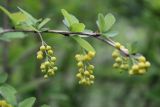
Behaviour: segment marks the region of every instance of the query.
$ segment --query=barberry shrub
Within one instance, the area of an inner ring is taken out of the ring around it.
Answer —
[[[98,18],[96,22],[96,23],[98,27],[98,32],[89,31],[85,29],[85,24],[81,23],[75,16],[67,12],[66,10],[62,9],[62,14],[64,17],[63,24],[67,27],[68,31],[57,30],[53,30],[50,28],[43,27],[50,21],[50,18],[41,19],[43,18],[37,19],[35,18],[27,12],[22,9],[18,7],[19,11],[14,13],[11,13],[7,10],[1,6],[0,5],[0,10],[2,10],[10,19],[14,28],[15,29],[1,29],[0,35],[0,39],[4,40],[13,38],[19,38],[23,36],[9,34],[11,35],[7,36],[3,36],[7,33],[12,32],[31,32],[36,33],[39,35],[41,42],[41,47],[40,45],[39,50],[37,53],[37,59],[41,61],[40,69],[43,74],[45,79],[49,78],[54,76],[58,69],[56,65],[56,55],[54,54],[56,50],[52,50],[54,49],[46,43],[43,38],[43,33],[56,33],[61,34],[65,36],[67,36],[73,39],[80,45],[81,49],[79,53],[75,55],[75,58],[77,62],[77,71],[76,77],[78,78],[79,84],[86,85],[92,85],[94,82],[95,78],[93,70],[94,70],[94,65],[90,64],[92,59],[95,57],[96,53],[95,49],[94,49],[90,43],[83,38],[84,37],[91,37],[102,41],[110,45],[115,49],[112,54],[112,56],[115,61],[113,65],[113,67],[121,70],[122,71],[128,71],[129,76],[130,75],[141,75],[145,73],[150,66],[150,62],[146,60],[146,59],[143,55],[139,54],[132,53],[132,49],[128,49],[124,46],[118,42],[113,41],[112,38],[118,34],[117,32],[112,31],[112,29],[111,29],[114,24],[116,20],[114,16],[110,13],[104,16],[102,13],[98,14]]]

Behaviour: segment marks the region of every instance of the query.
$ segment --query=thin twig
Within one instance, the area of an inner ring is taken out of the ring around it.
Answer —
[[[84,35],[95,38],[103,42],[108,43],[106,44],[113,46],[111,47],[115,47],[115,43],[112,39],[108,38],[103,38],[100,33],[90,32],[72,32],[68,31],[56,30],[47,30],[39,32],[42,33],[53,33],[60,34],[66,36],[82,35]],[[38,33],[34,30],[20,30],[10,29],[6,29],[0,32],[0,36],[2,36],[2,34],[10,32],[25,32]],[[118,49],[126,56],[130,56],[128,52],[129,51],[122,50],[124,49]]]

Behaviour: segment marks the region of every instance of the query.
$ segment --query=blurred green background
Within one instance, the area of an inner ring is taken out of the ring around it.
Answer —
[[[60,11],[62,8],[75,15],[80,21],[85,23],[87,28],[97,31],[96,22],[98,13],[108,14],[109,12],[114,14],[117,20],[115,26],[112,28],[119,32],[119,36],[115,37],[114,40],[118,41],[125,45],[137,42],[137,50],[141,53],[151,62],[152,66],[146,74],[142,76],[130,76],[126,73],[120,73],[116,70],[112,68],[113,60],[111,55],[113,48],[95,39],[88,39],[95,48],[97,52],[95,59],[92,63],[95,65],[95,74],[96,78],[94,86],[87,87],[78,85],[78,82],[75,76],[77,72],[76,63],[74,56],[78,51],[74,41],[66,37],[60,36],[60,37],[53,34],[45,34],[44,39],[49,45],[53,46],[58,60],[57,64],[59,68],[54,79],[44,80],[39,68],[40,63],[36,58],[36,54],[40,41],[34,34],[28,33],[28,36],[23,39],[17,39],[7,43],[0,41],[0,51],[1,55],[0,62],[0,70],[4,72],[4,66],[9,74],[9,78],[7,82],[15,87],[18,91],[17,98],[20,100],[34,95],[37,99],[35,107],[38,107],[42,104],[48,104],[52,107],[136,107],[159,107],[160,103],[160,31],[160,0],[10,0],[9,6],[9,10],[13,12],[18,11],[17,6],[22,8],[37,18],[44,18],[49,17],[53,20],[47,25],[51,28],[56,29],[65,29],[63,23],[62,24],[63,17]],[[2,27],[4,22],[3,19],[4,14],[0,11],[0,26]],[[6,0],[0,0],[0,5],[6,6],[5,5]]]

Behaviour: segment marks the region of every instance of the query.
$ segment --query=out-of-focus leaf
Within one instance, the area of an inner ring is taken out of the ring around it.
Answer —
[[[34,17],[24,10],[19,7],[17,8],[25,15],[26,15],[27,18],[28,16],[28,21],[27,19],[28,23],[36,24],[38,20],[34,18]]]
[[[18,107],[33,107],[34,104],[36,99],[35,97],[31,97],[29,98],[28,98],[23,101],[19,103]]]
[[[7,33],[6,33],[1,36],[0,35],[0,39],[6,41],[10,41],[14,39],[18,39],[26,37],[26,35],[24,33],[20,32],[9,32]]]
[[[69,27],[73,24],[75,23],[79,23],[78,19],[74,16],[70,14],[64,9],[61,10],[61,11],[64,17],[64,21],[63,21],[65,25]]]
[[[11,86],[7,84],[3,84],[5,85],[1,85],[0,88],[0,95],[2,95],[8,103],[13,104],[11,105],[16,105],[17,103],[15,93],[16,95],[16,90]]]
[[[114,16],[110,13],[105,16],[105,20],[106,28],[105,27],[106,31],[110,29],[112,27],[116,20]]]
[[[85,28],[85,25],[82,23],[75,23],[71,25],[70,30],[74,32],[83,32]]]
[[[51,106],[44,104],[46,105],[42,105],[41,107],[49,107]]]
[[[9,18],[11,18],[11,14],[8,10],[1,6],[0,5],[0,10],[4,12]]]
[[[48,23],[51,19],[50,18],[46,18],[38,25],[38,29],[42,28],[42,27]]]
[[[98,27],[100,31],[101,32],[105,32],[106,30],[106,25],[105,20],[103,14],[99,13],[101,14],[98,14],[98,18],[97,22],[96,22]]]
[[[128,44],[127,47],[128,48],[130,53],[132,54],[137,53],[138,42],[133,42],[132,44]]]
[[[0,83],[4,83],[7,79],[8,78],[8,74],[4,72],[0,72]]]
[[[118,35],[118,32],[114,31],[110,31],[112,32],[103,33],[103,36],[108,37],[114,37]]]
[[[78,44],[79,42],[79,45],[88,51],[96,52],[95,51],[95,49],[85,40],[78,36],[73,36],[75,37],[71,37],[77,41]]]

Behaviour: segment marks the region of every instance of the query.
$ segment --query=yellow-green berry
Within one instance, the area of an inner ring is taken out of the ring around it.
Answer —
[[[121,45],[119,42],[116,42],[115,44],[115,48],[120,49]]]
[[[118,63],[121,63],[122,61],[123,60],[119,57],[118,57],[114,60]]]
[[[56,57],[51,57],[51,61],[54,61],[52,62],[56,61]]]
[[[47,50],[51,50],[51,46],[48,46],[47,44],[46,49]]]
[[[41,60],[42,58],[43,60],[43,55],[42,54],[38,54],[37,57],[37,59]]]
[[[79,74],[76,74],[77,79],[78,78],[82,78],[82,74],[81,73],[77,73]]]
[[[46,49],[44,45],[43,44],[40,48],[41,51],[44,51]]]
[[[48,54],[51,55],[53,55],[53,51],[52,50],[48,50]]]
[[[89,51],[88,54],[88,56],[93,57],[95,56],[95,52]]]
[[[82,62],[78,62],[77,66],[79,67],[83,67],[83,63]]]
[[[137,71],[139,68],[139,66],[135,64],[135,65],[132,66],[132,70],[135,71]]]
[[[90,79],[94,79],[95,78],[94,75],[90,75]]]
[[[89,76],[90,75],[89,71],[85,71],[84,74],[84,75]]]
[[[43,69],[47,68],[46,67],[45,64],[41,64],[40,68]]]
[[[141,62],[145,62],[146,60],[147,59],[143,56],[141,56],[137,59]]]
[[[148,62],[145,62],[145,67],[147,68],[151,66],[150,62],[146,61]]]

